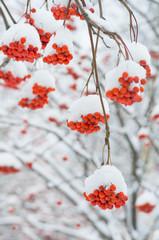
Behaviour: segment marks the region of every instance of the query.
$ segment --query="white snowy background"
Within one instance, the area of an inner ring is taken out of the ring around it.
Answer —
[[[0,86],[0,166],[3,161],[15,161],[15,165],[20,167],[20,172],[15,174],[0,175],[0,240],[114,240],[159,240],[159,205],[149,214],[138,212],[134,206],[138,196],[144,191],[151,191],[159,200],[159,125],[150,118],[155,107],[155,114],[159,114],[159,107],[156,107],[159,102],[159,80],[158,75],[159,59],[151,59],[152,74],[153,78],[148,79],[145,88],[142,102],[129,107],[125,107],[108,100],[110,111],[110,117],[109,121],[110,129],[111,157],[112,162],[122,173],[127,184],[129,201],[128,199],[126,206],[119,209],[104,211],[97,207],[92,207],[83,197],[85,178],[92,174],[100,165],[102,161],[102,151],[104,143],[105,133],[104,124],[100,131],[87,136],[71,131],[67,126],[66,120],[68,116],[67,109],[59,108],[63,103],[68,108],[73,102],[79,98],[89,76],[91,69],[92,57],[89,36],[86,22],[74,17],[73,25],[78,29],[72,32],[75,53],[73,59],[68,66],[60,65],[55,66],[44,64],[41,58],[34,63],[24,63],[29,74],[33,74],[36,70],[47,69],[54,77],[56,84],[56,91],[50,94],[49,104],[40,110],[34,110],[23,109],[18,106],[18,100],[22,93],[24,82],[19,90],[10,89]],[[127,1],[137,18],[139,27],[139,41],[150,50],[159,54],[159,4],[158,0]],[[119,33],[125,41],[129,43],[129,14],[119,0],[102,0],[105,28]],[[104,98],[105,74],[116,66],[118,57],[118,48],[114,41],[107,36],[101,34],[103,41],[100,38],[97,55],[97,61],[101,86]],[[16,21],[24,22],[24,18],[20,19],[26,9],[26,1],[16,0],[4,0],[5,3]],[[149,130],[149,140],[152,145],[147,148],[145,140],[138,140],[138,133],[143,126]],[[45,9],[44,0],[31,0],[31,7]],[[98,1],[92,0],[96,15],[93,19],[99,23]],[[0,10],[0,37],[5,31],[5,25]],[[13,23],[0,0],[0,7],[3,11],[11,27]],[[76,80],[69,74],[67,68],[71,68],[80,76]],[[89,86],[89,92],[95,92],[94,79],[92,76]],[[48,0],[50,9],[53,5],[52,1]],[[32,168],[27,168],[27,163],[32,163]],[[0,53],[0,61],[5,57]],[[55,120],[49,122],[49,117]],[[26,134],[21,133],[25,128]],[[71,88],[75,84],[76,90]]]

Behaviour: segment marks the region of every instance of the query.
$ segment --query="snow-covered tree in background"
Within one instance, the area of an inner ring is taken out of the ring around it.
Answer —
[[[159,89],[158,85],[159,51],[159,3],[155,0],[132,1],[116,0],[44,0],[28,0],[24,1],[16,0],[0,0],[0,107],[0,184],[1,188],[0,201],[0,240],[19,240],[23,239],[36,240],[132,240],[159,240],[159,208],[158,204],[159,194],[159,162],[158,158],[159,150],[159,106],[158,99]]]

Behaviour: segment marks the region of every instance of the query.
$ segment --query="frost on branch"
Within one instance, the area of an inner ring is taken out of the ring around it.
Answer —
[[[31,9],[31,13],[25,15],[26,19],[30,20],[29,21],[29,24],[35,27],[39,34],[42,45],[42,49],[44,49],[49,41],[50,41],[50,37],[55,33],[57,29],[61,24],[60,22],[55,21],[53,17],[51,12],[43,9]]]
[[[156,197],[155,196],[152,192],[144,191],[146,192],[141,193],[141,195],[139,195],[136,201],[135,206],[140,212],[143,212],[148,214],[156,207],[157,201]]]
[[[131,105],[136,102],[141,102],[142,98],[140,94],[144,91],[144,88],[140,85],[145,85],[146,83],[146,78],[145,80],[146,75],[146,71],[137,63],[133,61],[129,60],[127,60],[118,65],[118,66],[111,71],[106,74],[106,83],[105,87],[106,93],[106,97],[110,98],[111,101],[116,100],[117,103],[120,103],[126,105],[124,106]]]
[[[79,11],[78,7],[75,1],[72,0],[70,6],[68,10],[68,14],[67,12],[67,8],[69,1],[70,0],[55,0],[54,2],[55,6],[51,8],[51,10],[55,19],[58,20],[64,20],[66,17],[66,20],[69,20],[71,16],[75,16],[80,17],[81,20],[84,20],[80,12]],[[90,1],[87,1],[87,7],[84,8],[86,9],[90,9],[88,10],[92,12],[93,13],[94,13],[94,9],[93,9],[91,4]],[[67,18],[66,16],[67,13]]]
[[[113,207],[118,208],[125,205],[125,203],[128,199],[127,194],[127,187],[124,179],[121,173],[116,167],[108,165],[104,166],[100,167],[102,168],[96,170],[93,175],[89,176],[85,181],[85,190],[84,195],[87,201],[90,201],[92,206],[98,206],[102,209],[104,210],[109,209],[113,209]]]
[[[42,55],[38,52],[41,48],[41,44],[39,36],[35,28],[29,24],[25,23],[19,24],[20,23],[12,25],[7,31],[5,31],[1,39],[0,40],[0,49],[4,54],[8,56],[8,58],[15,58],[16,61],[27,61],[32,63],[36,59],[37,59]]]
[[[0,78],[3,80],[1,84],[6,87],[17,89],[18,89],[18,85],[22,82],[26,80],[26,79],[31,77],[30,73],[29,75],[26,67],[23,62],[18,62],[11,60],[10,60],[8,64],[5,66],[1,68],[0,73]]]
[[[0,173],[3,174],[7,174],[16,173],[20,171],[22,167],[22,165],[15,157],[8,153],[0,153]]]
[[[74,52],[72,39],[72,35],[69,30],[62,26],[56,31],[56,35],[55,36],[53,35],[50,39],[50,41],[45,49],[45,51],[43,61],[49,64],[55,65],[59,64],[63,64],[68,65],[69,63],[73,58],[73,52]]]
[[[24,108],[29,108],[33,110],[40,108],[43,108],[44,105],[49,103],[48,98],[48,94],[53,91],[55,91],[55,81],[53,76],[46,70],[40,70],[36,72],[35,73],[28,82],[27,82],[22,91],[22,98],[19,102],[19,105]]]
[[[87,134],[88,134],[99,131],[100,129],[99,123],[105,123],[105,118],[104,120],[103,112],[99,96],[97,95],[90,95],[88,96],[84,96],[75,101],[70,107],[68,111],[68,113],[67,126],[71,128],[71,130],[75,130],[82,134],[86,133]],[[107,118],[108,120],[110,116],[109,113],[109,107],[106,99],[103,98],[104,105],[106,113]]]
[[[132,57],[134,61],[140,64],[146,71],[146,76],[149,77],[151,76],[150,61],[150,55],[147,48],[142,44],[138,42],[132,42],[132,43],[128,45],[128,47],[130,51]]]

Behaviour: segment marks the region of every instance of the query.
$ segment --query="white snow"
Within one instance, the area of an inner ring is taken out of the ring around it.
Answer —
[[[80,98],[73,102],[68,110],[68,122],[72,121],[75,122],[81,122],[83,121],[81,117],[81,115],[85,116],[90,113],[93,114],[93,113],[98,112],[102,115],[103,115],[103,112],[101,104],[99,95],[87,95],[89,96],[84,96]],[[103,99],[104,105],[106,113],[107,114],[109,114],[109,106],[107,101],[104,97]]]
[[[85,181],[85,190],[87,195],[91,193],[93,193],[94,190],[99,188],[101,186],[107,186],[106,189],[110,189],[109,188],[113,183],[116,187],[116,189],[115,193],[123,192],[126,196],[127,192],[127,187],[124,179],[122,173],[114,166],[106,165],[104,166],[103,166],[99,169],[96,170],[93,175],[89,176]]]
[[[159,240],[159,230],[155,230],[153,234],[153,236],[152,240]]]
[[[155,196],[152,192],[146,191],[144,192],[140,195],[138,197],[136,201],[135,206],[140,206],[145,204],[146,203],[150,203],[151,205],[155,205],[157,204],[157,200]]]
[[[0,166],[3,166],[12,167],[16,169],[21,169],[22,167],[22,165],[19,160],[12,155],[8,153],[0,153]]]
[[[24,78],[28,73],[27,69],[24,63],[19,61],[20,62],[15,61],[11,59],[7,65],[1,68],[1,70],[5,73],[10,72],[8,71],[12,72],[13,76],[16,77]]]
[[[25,23],[18,23],[13,25],[6,31],[5,31],[0,40],[0,46],[6,45],[9,46],[9,43],[16,41],[20,41],[21,38],[24,37],[26,38],[26,41],[24,45],[25,45],[25,49],[27,49],[29,45],[33,45],[34,47],[38,47],[38,49],[41,49],[41,43],[39,35],[37,31],[34,27],[29,24]]]
[[[62,25],[63,21],[57,21],[53,18],[52,13],[52,12],[42,9],[36,9],[36,12],[34,13],[31,12],[31,18],[35,19],[34,20],[34,25],[35,25],[37,29],[43,29],[45,33],[49,32],[49,33],[53,34],[58,28],[59,27]]]
[[[52,74],[47,70],[38,70],[40,71],[36,71],[32,77],[26,81],[25,86],[22,88],[21,97],[25,98],[26,97],[31,99],[36,97],[35,96],[32,92],[32,88],[35,83],[36,83],[41,86],[51,88],[55,88],[55,80]]]
[[[142,44],[138,42],[136,44],[135,40],[134,42],[130,43],[127,45],[130,52],[134,61],[138,63],[142,60],[145,60],[147,65],[150,65],[150,61],[151,61],[149,52],[147,48]]]
[[[51,37],[49,42],[45,49],[44,56],[46,56],[56,54],[56,50],[52,48],[52,45],[55,43],[60,47],[64,46],[62,45],[67,45],[68,47],[68,51],[69,49],[70,54],[74,55],[74,49],[72,40],[73,38],[72,39],[72,34],[68,29],[63,26],[61,26],[56,32],[56,36],[52,35],[52,37]]]
[[[112,70],[107,73],[106,76],[106,80],[105,89],[106,91],[111,90],[114,88],[119,88],[119,90],[122,86],[118,81],[119,78],[123,76],[121,75],[125,72],[127,72],[131,78],[132,77],[138,76],[140,80],[146,78],[146,72],[144,68],[142,67],[137,63],[131,60],[127,60],[121,63],[116,67]],[[133,83],[135,82],[131,83],[128,89],[130,91],[132,91],[135,86],[139,87],[139,83]]]

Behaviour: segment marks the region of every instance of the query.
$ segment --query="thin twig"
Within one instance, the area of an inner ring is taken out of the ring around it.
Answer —
[[[8,28],[9,29],[10,26],[9,25],[4,13],[1,7],[0,8],[0,14],[1,14],[4,21],[4,23],[7,31]]]
[[[8,8],[4,2],[3,0],[0,0],[7,12],[14,24],[16,24],[16,22],[13,17]]]

